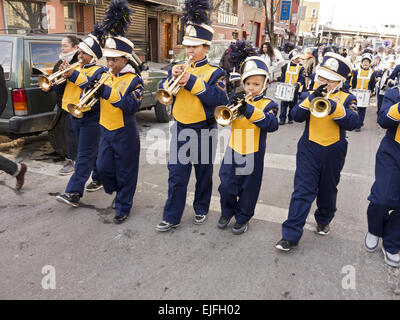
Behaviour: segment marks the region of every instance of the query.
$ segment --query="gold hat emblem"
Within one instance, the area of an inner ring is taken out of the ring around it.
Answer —
[[[105,47],[108,48],[112,49],[116,49],[117,45],[116,47],[116,43],[114,39],[110,38],[109,37],[106,41]]]
[[[186,34],[185,34],[186,36],[195,37],[197,36],[197,34],[196,30],[193,25],[188,25],[186,29]]]
[[[339,67],[339,64],[337,60],[332,58],[330,58],[325,62],[324,66],[332,70],[333,71],[337,72]]]
[[[243,73],[246,73],[250,71],[258,68],[257,64],[253,61],[250,61],[246,62]]]

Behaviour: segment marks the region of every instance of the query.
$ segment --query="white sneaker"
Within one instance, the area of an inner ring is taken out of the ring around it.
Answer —
[[[400,267],[400,257],[399,253],[393,254],[392,254],[388,252],[382,247],[382,250],[384,254],[384,259],[387,264],[393,267]]]
[[[376,236],[368,232],[367,231],[365,238],[365,242],[364,240],[365,247],[368,252],[374,252],[377,248],[379,241],[379,237]]]

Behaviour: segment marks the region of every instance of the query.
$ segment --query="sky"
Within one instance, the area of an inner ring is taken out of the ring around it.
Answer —
[[[332,26],[345,24],[351,22],[364,25],[389,24],[397,24],[400,28],[400,0],[318,0],[306,0],[308,1],[320,3],[320,15],[319,23],[329,22],[332,18]]]

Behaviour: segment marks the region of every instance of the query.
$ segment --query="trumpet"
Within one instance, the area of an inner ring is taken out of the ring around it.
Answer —
[[[247,103],[251,100],[252,96],[253,95],[249,94],[244,97],[244,98],[237,102],[237,104],[232,106],[219,106],[215,109],[214,114],[214,116],[218,124],[222,126],[228,126],[234,120],[240,116],[238,109],[242,105],[243,101]]]
[[[323,97],[317,97],[313,99],[310,103],[310,113],[314,116],[318,118],[321,118],[327,116],[331,111],[332,107],[331,103],[328,99],[328,98],[332,91],[330,91]]]
[[[73,116],[77,118],[82,118],[84,112],[91,110],[92,107],[97,103],[99,99],[93,97],[95,92],[108,80],[111,75],[112,75],[110,71],[108,71],[105,76],[98,81],[93,87],[82,96],[78,104],[71,104],[71,103],[67,105],[68,112]]]
[[[184,65],[185,66],[183,71],[176,79],[172,78],[173,79],[169,80],[167,84],[165,84],[163,89],[159,89],[156,93],[156,97],[159,102],[164,105],[170,105],[173,101],[173,97],[177,94],[180,89],[180,87],[178,83],[182,77],[189,67],[192,59],[193,59],[193,56],[190,56]]]
[[[49,76],[41,75],[38,78],[38,84],[42,91],[47,92],[51,89],[52,85],[57,85],[61,84],[66,81],[66,79],[61,77],[64,73],[80,65],[82,63],[79,61],[62,70],[54,73]]]

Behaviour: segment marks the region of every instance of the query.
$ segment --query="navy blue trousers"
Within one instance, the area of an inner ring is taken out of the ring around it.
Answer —
[[[379,113],[380,108],[381,108],[384,96],[385,95],[378,94],[377,97],[377,113]]]
[[[366,109],[368,108],[364,107],[357,107],[359,115],[359,124],[357,128],[361,128],[364,124],[365,114],[366,116]]]
[[[368,231],[372,234],[383,239],[383,245],[384,249],[392,254],[398,253],[400,249],[400,210],[392,208],[391,207],[370,202],[367,212],[368,226]]]
[[[288,121],[293,120],[293,119],[291,116],[291,112],[294,106],[297,104],[298,100],[298,94],[299,93],[295,92],[294,99],[293,101],[281,101],[280,108],[280,113],[279,117],[280,121],[286,121],[286,117],[288,117]]]
[[[78,150],[75,162],[75,170],[68,183],[66,190],[67,193],[71,193],[78,192],[82,198],[83,195],[85,184],[89,178],[91,173],[93,180],[98,181],[98,176],[95,164],[97,156],[100,135],[99,114],[93,113],[95,114],[87,114],[82,118],[78,119],[70,115],[68,115],[70,123],[78,143]]]
[[[130,119],[124,119],[125,126],[116,130],[110,131],[101,126],[101,135],[99,147],[99,151],[97,161],[97,169],[99,174],[100,180],[104,187],[106,193],[110,194],[116,191],[115,211],[117,215],[129,215],[133,203],[133,199],[137,185],[139,165],[140,145],[139,134],[134,116]]]
[[[66,111],[65,110],[61,110],[62,114],[61,115],[62,119],[60,119],[60,121],[64,121],[64,130],[66,145],[66,158],[72,160],[76,160],[78,145],[77,137],[73,128],[72,125],[71,115]]]
[[[400,249],[400,145],[391,137],[385,136],[382,140],[376,155],[375,172],[375,181],[371,189],[371,193],[368,198],[370,204],[367,211],[368,223],[368,229],[370,233],[383,238],[383,245],[387,251],[393,254],[397,253]]]
[[[168,198],[164,207],[163,216],[163,220],[173,224],[180,223],[186,203],[187,187],[193,166],[195,173],[196,181],[193,205],[195,214],[204,215],[208,214],[212,191],[213,162],[214,162],[218,136],[216,123],[210,124],[198,129],[189,128],[175,121],[171,127],[171,132],[170,155],[168,165],[169,174],[168,185]]]
[[[294,191],[291,198],[288,216],[287,220],[282,224],[282,234],[283,238],[292,242],[297,243],[300,239],[302,235],[304,226],[312,204],[316,197],[317,209],[314,214],[317,224],[324,225],[329,224],[332,220],[336,211],[337,188],[340,178],[340,173],[344,164],[347,151],[347,140],[341,140],[330,146],[324,147],[308,140],[304,136],[299,140],[296,158],[296,169],[294,181]]]
[[[237,222],[242,224],[248,221],[253,217],[260,190],[261,186],[264,166],[264,160],[265,150],[261,150],[256,153],[245,155],[241,155],[233,150],[228,145],[219,173],[221,183],[218,189],[220,194],[221,212],[222,216],[230,218],[234,215]]]

